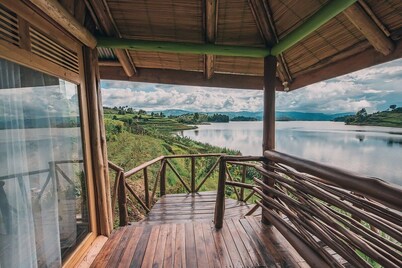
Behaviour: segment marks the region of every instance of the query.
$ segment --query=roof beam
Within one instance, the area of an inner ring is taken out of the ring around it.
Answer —
[[[120,37],[120,34],[114,24],[111,17],[109,9],[104,1],[94,0],[87,0],[91,7],[94,14],[97,18],[93,19],[97,20],[102,31],[106,33],[109,36],[113,36]],[[114,53],[119,61],[127,76],[129,77],[133,76],[136,72],[135,66],[132,62],[128,55],[127,51],[123,49],[114,49]]]
[[[367,39],[374,48],[378,51],[384,55],[388,55],[393,51],[394,47],[393,43],[384,33],[370,17],[364,10],[358,2],[343,11],[346,16],[360,31]]]
[[[278,44],[274,45],[271,50],[271,54],[275,56],[285,51],[300,41],[319,28],[327,22],[350,6],[358,0],[332,0],[327,4],[310,17],[301,25],[293,31],[280,40]]]
[[[33,4],[46,13],[50,18],[56,22],[69,33],[75,37],[81,42],[85,45],[91,48],[95,48],[97,43],[95,38],[85,27],[81,25],[79,21],[64,8],[60,3],[54,0],[30,0]]]
[[[205,18],[206,38],[206,42],[214,44],[216,39],[217,21],[217,0],[205,0]],[[204,74],[207,79],[211,79],[214,74],[214,72],[215,56],[207,54],[204,58],[205,66]]]
[[[263,90],[263,76],[254,76],[230,74],[224,74],[216,73],[210,80],[205,80],[203,72],[182,71],[176,70],[143,68],[139,69],[138,74],[128,78],[124,73],[120,67],[100,66],[100,73],[101,79],[116,80],[138,82],[158,83],[165,84],[192,86],[217,87],[223,88],[246,89],[256,89]],[[278,79],[276,85],[276,90],[283,90],[283,87]]]
[[[399,41],[396,45],[394,51],[387,55],[379,54],[375,49],[371,47],[353,56],[347,57],[343,59],[322,67],[305,73],[295,78],[293,82],[290,87],[290,90],[294,90],[311,84],[346,74],[369,67],[375,65],[383,63],[400,58],[402,58],[402,41]]]
[[[249,5],[251,10],[256,24],[259,30],[260,34],[264,40],[266,45],[270,47],[279,42],[279,38],[278,38],[273,20],[270,9],[268,1],[262,0],[249,0]],[[279,76],[282,81],[291,82],[292,78],[289,71],[285,60],[282,53],[277,56],[278,62],[278,67],[277,71]]]
[[[138,40],[118,38],[108,37],[98,37],[98,47],[129,49],[140,51],[148,51],[174,53],[183,53],[203,55],[208,54],[224,56],[256,57],[259,58],[269,55],[269,49],[265,48],[235,46],[228,45],[204,44],[173,42],[163,41],[154,41]]]

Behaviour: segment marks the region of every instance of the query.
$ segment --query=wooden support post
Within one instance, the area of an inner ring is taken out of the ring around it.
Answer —
[[[162,168],[161,166],[160,179],[160,196],[164,196],[166,193],[166,162],[167,161],[163,160],[161,162]]]
[[[384,55],[388,55],[395,49],[395,45],[393,43],[384,33],[370,17],[361,6],[359,3],[355,3],[355,4],[344,10],[343,12],[346,16],[361,32],[375,49]]]
[[[194,194],[195,192],[196,185],[195,178],[195,158],[193,155],[191,158],[191,193]]]
[[[269,56],[264,58],[264,103],[263,126],[263,152],[266,150],[270,150],[275,148],[275,88],[277,59],[273,56]],[[264,176],[263,180],[266,184],[272,187],[274,186],[274,180]],[[265,216],[263,211],[262,223],[267,224],[271,224]],[[266,162],[263,166],[268,170],[268,163]],[[265,206],[269,207],[270,204],[264,203]],[[266,194],[269,195],[268,191]]]
[[[216,201],[214,219],[215,228],[219,229],[222,228],[223,224],[224,215],[225,209],[225,192],[226,170],[226,162],[223,156],[220,160],[219,167],[219,174],[218,185]]]
[[[217,22],[217,0],[206,0],[205,3],[205,20],[206,38],[206,42],[209,43],[215,43],[216,36]],[[212,78],[214,74],[215,64],[215,56],[213,55],[205,55],[204,58],[204,72],[205,76],[208,80]]]
[[[149,184],[147,168],[146,166],[143,170],[144,180],[144,189],[145,203],[148,208],[150,208],[149,190]]]
[[[247,168],[247,166],[243,165],[242,168],[242,178],[241,182],[244,183],[245,183]],[[244,201],[244,187],[241,187],[240,190],[240,201]]]
[[[84,47],[84,53],[85,87],[87,92],[88,100],[89,119],[90,124],[89,129],[90,129],[91,149],[94,179],[97,199],[96,201],[97,213],[99,228],[99,234],[109,236],[113,227],[111,202],[110,193],[110,187],[108,175],[108,169],[106,145],[106,141],[103,120],[103,114],[99,80],[98,66],[97,62],[98,56],[96,51],[87,47]]]
[[[118,196],[119,216],[119,224],[120,226],[124,226],[128,224],[127,202],[126,190],[125,185],[125,177],[123,172],[121,172],[120,175],[118,187]]]

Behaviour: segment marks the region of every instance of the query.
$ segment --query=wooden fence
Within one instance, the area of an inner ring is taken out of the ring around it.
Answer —
[[[215,225],[217,229],[222,227],[224,212],[225,185],[229,185],[251,189],[262,199],[256,202],[262,209],[265,222],[275,226],[309,264],[316,267],[342,267],[346,262],[355,267],[371,267],[375,262],[385,267],[402,267],[402,188],[385,182],[379,179],[361,176],[339,169],[309,161],[274,151],[266,151],[263,159],[225,156],[221,158],[220,166],[222,170],[219,179],[217,200],[215,214]],[[256,170],[262,175],[262,179],[255,179],[255,185],[232,182],[223,170],[227,163],[234,161],[239,162],[246,162],[259,160],[262,164],[246,164]]]
[[[225,210],[226,187],[231,187],[234,195],[239,201],[248,202],[252,200],[256,203],[246,215],[250,215],[261,207],[264,223],[275,226],[309,264],[316,267],[342,267],[346,263],[358,267],[371,267],[372,264],[377,263],[385,267],[402,267],[402,188],[379,179],[361,176],[335,168],[270,150],[265,152],[263,157],[245,156],[232,156],[216,154],[162,156],[145,163],[127,172],[110,162],[108,166],[116,171],[116,177],[113,193],[113,208],[119,200],[120,225],[127,225],[126,189],[146,211],[150,211],[159,184],[159,196],[166,194],[166,169],[170,168],[188,193],[197,193],[218,166],[219,173],[214,223],[216,228],[222,228]],[[190,185],[188,185],[170,161],[175,158],[190,158]],[[195,160],[201,157],[217,157],[216,161],[203,178],[196,179],[196,169]],[[126,179],[140,172],[142,173],[145,192],[144,202],[128,185]],[[148,167],[156,164],[160,165],[151,190],[149,183]],[[253,169],[260,177],[245,181],[248,169]],[[230,170],[237,166],[237,178]]]

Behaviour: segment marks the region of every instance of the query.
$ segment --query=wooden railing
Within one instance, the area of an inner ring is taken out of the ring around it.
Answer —
[[[112,208],[116,208],[116,202],[118,202],[119,220],[119,225],[123,226],[128,224],[127,205],[127,191],[148,214],[155,200],[156,195],[162,196],[166,194],[166,173],[169,168],[184,188],[187,193],[193,194],[199,192],[201,188],[210,177],[218,165],[223,154],[189,154],[187,155],[173,155],[161,156],[140,165],[126,172],[119,166],[109,161],[109,168],[115,172],[115,178],[112,190]],[[190,172],[189,185],[183,177],[177,170],[172,162],[173,159],[190,159]],[[197,158],[218,158],[215,162],[203,177],[197,178],[196,161]],[[128,182],[129,178],[137,174],[140,174],[143,181],[144,191],[144,198],[142,199],[133,189]],[[155,165],[159,165],[153,184],[151,186],[149,169]],[[196,181],[200,181],[198,186]]]
[[[224,216],[225,185],[240,187],[253,190],[261,199],[256,201],[257,205],[261,207],[265,221],[275,226],[309,264],[316,267],[341,267],[345,263],[358,267],[371,267],[372,264],[377,263],[385,267],[402,267],[402,188],[385,182],[379,179],[355,175],[343,170],[316,163],[274,151],[265,151],[264,158],[224,156],[221,158],[215,214],[215,226],[221,229]],[[261,173],[262,179],[255,179],[255,185],[233,182],[225,171],[227,163],[234,162],[260,161],[263,165],[246,163],[250,167]]]

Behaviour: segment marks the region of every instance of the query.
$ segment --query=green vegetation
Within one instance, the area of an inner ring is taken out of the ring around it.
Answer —
[[[233,121],[258,121],[258,119],[254,117],[238,116],[234,117],[230,120]]]
[[[396,127],[402,127],[402,107],[396,107],[396,105],[391,105],[389,109],[385,111],[377,112],[372,114],[368,114],[365,108],[360,110],[354,115],[339,117],[334,119],[334,121],[343,122],[348,125],[366,125],[373,126]]]
[[[127,171],[145,162],[162,155],[181,154],[216,153],[239,154],[239,152],[202,143],[183,137],[174,134],[171,132],[194,128],[184,124],[173,118],[166,118],[162,113],[153,113],[149,114],[143,110],[137,111],[127,107],[116,107],[114,108],[104,108],[106,135],[108,146],[108,157],[110,161],[120,166]],[[217,159],[217,157],[206,157],[204,158],[196,158],[196,182],[197,186],[212,167]],[[191,160],[187,158],[185,159],[173,159],[169,160],[189,186]],[[166,179],[167,177],[167,193],[185,193],[185,189],[181,184],[171,169],[167,168]],[[130,220],[140,220],[145,213],[136,201],[130,199],[129,196],[128,205]],[[130,177],[128,182],[135,192],[143,195],[144,191],[142,172],[140,174]],[[202,187],[200,191],[207,191],[217,189],[218,171],[217,167],[210,177]],[[160,167],[160,162],[148,168],[150,183],[152,187]],[[241,177],[241,169],[238,167],[231,167],[231,173],[237,178]],[[252,178],[257,175],[250,168],[247,174],[247,181],[251,182]],[[227,187],[227,194],[234,197],[233,188]],[[195,115],[189,116],[197,120],[202,116],[194,114]],[[115,176],[111,175],[112,184]],[[182,119],[185,117],[178,117]]]

